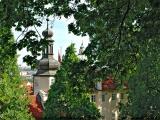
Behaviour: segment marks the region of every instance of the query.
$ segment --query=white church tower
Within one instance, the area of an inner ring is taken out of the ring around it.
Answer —
[[[33,76],[33,85],[34,95],[38,95],[36,94],[40,91],[49,92],[47,91],[51,88],[50,87],[54,81],[55,80],[54,77],[60,65],[58,61],[53,58],[53,44],[54,40],[52,39],[53,33],[52,31],[48,29],[48,20],[47,23],[47,29],[42,32],[42,36],[43,35],[45,40],[47,40],[49,44],[48,45],[43,51],[42,54],[42,59],[39,61],[37,73]]]

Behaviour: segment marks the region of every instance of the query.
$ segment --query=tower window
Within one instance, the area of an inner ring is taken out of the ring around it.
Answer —
[[[47,47],[47,49],[45,51],[46,57],[48,55],[49,47]]]
[[[96,95],[91,95],[91,102],[96,102]]]
[[[124,99],[124,95],[125,94],[121,93],[121,99]]]
[[[45,49],[44,51],[44,55],[46,55],[47,54],[47,50]]]
[[[112,112],[112,120],[115,120],[115,114],[116,113]]]
[[[114,92],[112,95],[112,100],[115,100],[116,98],[116,94]]]
[[[50,54],[53,54],[53,45],[50,45]]]
[[[106,102],[105,101],[106,94],[102,94],[102,102]]]

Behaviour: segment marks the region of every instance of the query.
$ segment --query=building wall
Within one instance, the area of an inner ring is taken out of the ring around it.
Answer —
[[[95,103],[97,107],[100,111],[101,115],[102,113],[103,119],[101,120],[118,120],[119,110],[118,111],[118,106],[119,102],[123,99],[120,99],[123,97],[121,96],[125,94],[123,93],[119,93],[115,91],[96,91],[96,92],[92,94],[91,99],[92,102],[96,102]],[[95,101],[92,100],[94,94],[95,98]],[[125,99],[126,99],[126,97],[122,98]]]
[[[49,90],[51,86],[51,85],[55,83],[55,78],[54,77],[50,77],[49,80]]]
[[[39,90],[48,91],[50,89],[51,81],[53,78],[54,77],[50,77],[46,76],[48,77],[42,76],[34,76],[34,85],[33,83],[34,87],[33,85],[34,91],[35,96],[39,91]]]

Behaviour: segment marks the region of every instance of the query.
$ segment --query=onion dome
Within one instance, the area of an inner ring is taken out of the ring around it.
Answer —
[[[42,34],[44,37],[45,38],[51,38],[53,35],[53,31],[49,29],[47,29],[43,31]]]

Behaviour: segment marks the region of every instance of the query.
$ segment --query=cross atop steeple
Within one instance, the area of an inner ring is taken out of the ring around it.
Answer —
[[[48,25],[49,21],[49,20],[48,16],[46,20],[47,22],[47,31],[48,29],[49,23]]]
[[[43,51],[43,55],[42,56],[46,58],[46,57],[49,58],[49,55],[53,56],[53,44],[54,40],[52,39],[53,33],[51,29],[50,30],[48,26],[50,25],[48,24],[49,20],[48,17],[46,20],[47,22],[47,26],[46,30],[43,31],[42,34],[43,35],[45,40],[48,41],[48,45],[47,46]]]

